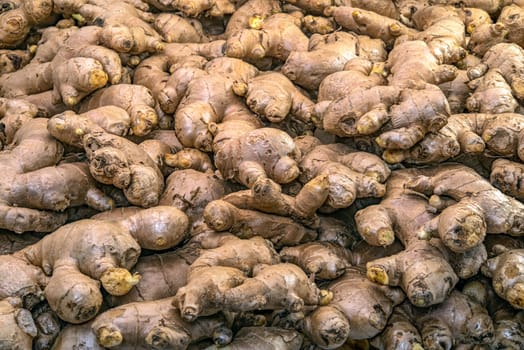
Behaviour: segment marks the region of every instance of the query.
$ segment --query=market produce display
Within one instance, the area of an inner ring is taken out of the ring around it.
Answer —
[[[202,349],[283,350],[514,350],[524,349],[524,0],[0,0],[0,350]]]

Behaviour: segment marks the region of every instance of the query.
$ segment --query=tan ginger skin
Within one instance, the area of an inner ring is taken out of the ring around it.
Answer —
[[[301,29],[301,20],[291,15],[283,13],[278,13],[270,16],[265,19],[261,19],[261,23],[256,28],[250,29],[242,29],[230,35],[226,42],[226,55],[230,57],[241,58],[254,61],[259,60],[265,57],[273,57],[285,61],[291,52],[300,51],[307,51],[308,45],[308,39]]]
[[[441,129],[434,133],[426,135],[423,140],[408,150],[388,150],[382,155],[386,160],[393,163],[403,161],[414,164],[429,164],[442,162],[462,154],[481,154],[489,152],[498,156],[509,157],[524,157],[524,152],[520,143],[522,129],[524,125],[522,115],[515,113],[488,114],[482,113],[469,113],[467,114],[453,114],[448,119],[448,123]]]
[[[367,242],[373,245],[388,245],[392,244],[396,236],[404,246],[405,250],[397,254],[375,260],[368,261],[366,265],[368,278],[379,283],[394,286],[401,286],[407,295],[412,304],[422,307],[438,304],[444,300],[458,281],[458,275],[463,278],[469,278],[476,274],[486,257],[486,252],[483,245],[476,247],[473,254],[465,253],[449,253],[441,242],[434,240],[427,242],[422,241],[416,236],[419,228],[435,219],[435,215],[428,207],[427,200],[419,194],[405,189],[409,184],[411,179],[421,175],[425,170],[408,169],[395,171],[388,181],[388,187],[386,195],[380,204],[369,206],[357,212],[355,218],[358,232],[362,235]]]
[[[2,119],[5,133],[5,140],[11,149],[2,153],[5,181],[2,186],[4,188],[1,207],[2,227],[18,233],[27,231],[48,232],[52,231],[64,223],[66,219],[66,214],[62,212],[68,207],[86,204],[98,210],[107,210],[113,206],[113,201],[99,189],[83,163],[72,163],[55,166],[62,156],[63,146],[52,137],[47,130],[47,119],[37,118],[24,121],[24,115],[17,115],[18,121],[7,116]]]
[[[521,203],[514,199],[505,195],[494,187],[486,180],[471,169],[462,165],[451,164],[430,169],[426,174],[415,177],[408,182],[406,187],[428,195],[433,195],[429,202],[440,202],[440,197],[448,197],[452,199],[451,203],[445,203],[439,215],[421,227],[419,231],[419,236],[427,238],[433,235],[438,235],[449,249],[456,252],[464,252],[477,246],[483,241],[486,233],[505,234],[520,236],[523,218],[521,213],[523,208]]]
[[[524,249],[509,249],[501,254],[488,260],[482,270],[483,274],[491,278],[493,287],[498,296],[509,302],[515,309],[524,309],[524,275],[520,272],[524,266]]]
[[[44,293],[52,309],[64,320],[71,323],[83,323],[96,315],[101,306],[102,298],[99,288],[101,282],[105,290],[112,295],[124,295],[139,281],[139,275],[132,275],[129,271],[136,263],[141,250],[140,244],[145,248],[160,250],[174,246],[182,240],[187,229],[187,218],[177,209],[169,207],[158,207],[141,211],[126,218],[116,221],[110,221],[91,219],[82,220],[63,226],[38,242],[14,254],[24,259],[34,265],[42,268],[46,275],[51,276],[45,288]],[[156,222],[156,231],[151,232],[147,223],[150,219]],[[79,236],[74,233],[79,232]]]
[[[306,306],[326,305],[330,302],[333,296],[330,291],[319,289],[314,283],[309,280],[307,276],[301,268],[293,264],[285,263],[270,265],[262,264],[256,265],[253,271],[253,277],[244,279],[236,286],[226,289],[223,293],[221,301],[224,308],[231,311],[240,312],[240,311],[286,309],[291,312],[299,312],[304,310]]]
[[[324,349],[335,349],[345,343],[347,339],[368,339],[380,333],[385,327],[395,305],[399,304],[405,297],[400,289],[383,286],[369,281],[358,268],[349,268],[341,277],[329,283],[327,287],[333,294],[333,299],[329,305],[319,307],[305,318],[302,328],[304,333],[316,344]]]
[[[49,120],[49,129],[53,136],[65,142],[77,139],[82,134],[82,144],[89,161],[90,172],[97,181],[106,184],[112,184],[119,188],[123,189],[126,197],[132,204],[144,207],[150,207],[158,204],[159,198],[164,187],[163,175],[154,160],[150,158],[146,151],[131,141],[119,136],[111,134],[99,129],[92,130],[91,124],[87,123],[88,130],[81,129],[87,124],[72,114],[65,113],[54,117]]]
[[[91,329],[95,333],[98,344],[108,348],[118,347],[122,349],[151,348],[162,348],[185,349],[190,343],[211,337],[219,345],[225,345],[231,341],[232,334],[223,318],[216,316],[199,319],[193,322],[186,321],[182,318],[178,309],[171,307],[171,298],[158,299],[160,300],[137,302],[127,304],[110,309],[96,317],[92,324]]]
[[[119,107],[127,111],[131,119],[131,128],[133,135],[142,136],[146,135],[158,126],[158,116],[154,108],[155,102],[151,93],[148,89],[139,85],[122,84],[118,84],[99,90],[93,94],[81,104],[79,112],[84,113],[97,108],[111,105]]]

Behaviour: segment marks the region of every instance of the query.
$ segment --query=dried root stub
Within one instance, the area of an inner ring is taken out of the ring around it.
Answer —
[[[98,344],[108,348],[118,347],[124,349],[138,348],[165,349],[185,349],[191,343],[210,338],[220,345],[226,345],[231,341],[232,333],[223,318],[218,315],[212,317],[200,318],[191,323],[184,320],[180,315],[179,310],[171,306],[171,298],[157,300],[131,303],[108,310],[96,317],[92,325],[92,330],[95,334]]]

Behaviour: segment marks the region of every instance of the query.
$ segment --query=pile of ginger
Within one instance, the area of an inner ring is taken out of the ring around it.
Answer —
[[[524,0],[0,0],[0,324],[0,350],[201,349],[270,349],[486,350],[524,349]]]

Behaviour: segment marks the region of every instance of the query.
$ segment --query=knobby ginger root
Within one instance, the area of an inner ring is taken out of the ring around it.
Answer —
[[[253,271],[253,277],[245,279],[238,285],[227,289],[223,292],[222,304],[225,309],[238,312],[243,311],[285,309],[295,313],[302,311],[307,306],[327,305],[331,300],[332,294],[326,290],[320,290],[314,283],[309,280],[307,276],[301,268],[293,264],[287,263],[281,263],[272,265],[260,264],[255,267]]]
[[[147,88],[138,85],[122,84],[118,84],[100,90],[91,95],[88,99],[83,102],[80,107],[80,112],[84,113],[99,107],[113,105],[121,108],[127,111],[131,119],[131,129],[134,135],[141,136],[146,135],[158,126],[159,118],[155,110],[155,102],[151,93]]]
[[[92,350],[103,350],[104,348],[97,343],[97,340],[95,335],[91,329],[92,322],[90,322],[77,325],[69,325],[60,332],[51,349],[54,350],[63,350],[74,349],[76,347],[81,349],[83,347]]]
[[[230,57],[241,58],[255,62],[265,57],[273,57],[282,61],[286,60],[291,52],[296,51],[307,51],[308,45],[308,39],[301,29],[301,20],[291,15],[283,13],[278,13],[272,15],[265,19],[261,19],[260,23],[256,23],[256,27],[252,29],[242,29],[231,34],[226,41],[226,55]]]
[[[236,235],[241,238],[249,238],[258,235],[270,240],[278,247],[308,242],[313,240],[317,237],[317,232],[302,225],[296,222],[292,218],[263,213],[252,210],[240,209],[233,205],[223,200],[216,200],[209,203],[206,207],[203,214],[206,224],[212,229],[218,231],[228,231]]]
[[[233,267],[237,268],[250,277],[253,273],[253,268],[258,264],[267,264],[272,265],[280,262],[280,258],[270,242],[258,236],[253,237],[249,239],[240,239],[233,236],[223,241],[221,245],[215,248],[202,250],[199,257],[190,265],[190,273],[194,273],[201,269],[212,266],[220,266]]]
[[[211,152],[213,144],[213,132],[214,126],[222,121],[226,115],[238,113],[249,113],[239,97],[235,95],[231,88],[234,80],[245,81],[257,74],[258,70],[253,66],[238,59],[230,58],[218,58],[210,62],[206,67],[207,73],[193,79],[188,82],[184,96],[180,102],[175,114],[175,128],[177,136],[184,146],[196,148],[206,152]]]
[[[310,91],[317,90],[320,84],[325,77],[335,72],[342,70],[347,62],[357,56],[375,61],[383,61],[386,55],[383,42],[379,40],[371,40],[365,36],[358,36],[352,33],[340,31],[324,35],[313,34],[309,41],[308,50],[291,52],[281,70],[283,74],[296,84]]]
[[[423,350],[421,336],[418,330],[408,312],[403,309],[408,306],[405,302],[395,307],[386,327],[383,332],[373,339],[372,343],[375,347],[389,349],[400,349],[398,348],[417,350]]]
[[[385,81],[384,77],[385,73],[383,64],[379,63],[374,63],[366,59],[358,57],[350,60],[346,63],[343,70],[329,75],[324,78],[318,88],[318,101],[336,100],[349,94],[353,89],[362,88],[370,88],[379,85],[384,85]]]
[[[150,207],[158,204],[159,198],[164,187],[164,180],[161,172],[154,160],[150,158],[146,151],[134,143],[122,137],[99,130],[84,130],[74,114],[63,114],[56,116],[49,121],[50,132],[57,138],[65,142],[77,138],[82,135],[82,143],[88,159],[90,171],[95,179],[104,184],[111,184],[123,190],[126,197],[132,204],[144,207]]]
[[[493,113],[510,113],[515,111],[519,106],[518,101],[513,97],[511,88],[498,69],[491,69],[481,77],[471,81],[467,84],[475,91],[468,98],[466,102],[466,107],[470,112]]]
[[[20,298],[21,305],[26,309],[30,310],[43,299],[43,290],[47,282],[47,278],[39,267],[34,266],[19,257],[10,255],[0,255],[0,271],[3,277],[0,283],[0,300],[12,297]]]
[[[275,0],[248,0],[239,7],[236,10],[229,19],[224,34],[228,38],[234,33],[240,30],[251,28],[258,25],[257,22],[266,18],[275,13],[281,12],[281,5],[279,1]]]
[[[523,205],[516,200],[505,195],[494,187],[490,183],[467,166],[449,164],[451,165],[442,165],[437,168],[430,168],[426,175],[420,175],[410,180],[405,186],[428,195],[434,195],[433,199],[436,203],[440,197],[450,197],[453,201],[445,205],[440,214],[420,228],[419,233],[421,237],[429,237],[433,235],[438,235],[449,249],[456,252],[464,252],[479,245],[487,233],[508,234],[516,236],[522,235],[523,218],[522,213]]]
[[[32,349],[32,339],[36,336],[38,331],[30,312],[26,309],[22,308],[22,304],[19,298],[7,298],[0,301],[0,321],[2,325],[0,332],[0,339],[2,339],[0,346],[3,349],[29,350]]]
[[[1,205],[2,227],[20,233],[27,231],[50,232],[62,225],[66,219],[65,209],[72,206],[78,206],[86,204],[98,210],[108,210],[114,205],[113,200],[103,193],[89,173],[85,163],[67,163],[55,166],[63,154],[63,146],[51,137],[46,127],[47,119],[37,118],[25,121],[21,120],[5,125],[6,139],[13,147],[8,151],[3,152],[1,156],[4,166],[4,176],[6,181],[1,185],[3,195],[1,199]],[[2,119],[6,124],[9,120]]]
[[[27,64],[31,60],[32,56],[29,51],[17,50],[0,50],[0,75],[18,70]]]
[[[129,269],[136,264],[141,248],[137,241],[148,249],[166,249],[179,243],[182,238],[173,232],[180,231],[184,232],[187,228],[187,220],[180,220],[180,211],[170,207],[159,207],[141,211],[118,221],[110,221],[91,219],[82,220],[63,226],[33,245],[14,254],[39,267],[50,277],[45,289],[44,293],[51,307],[61,319],[71,323],[82,323],[94,317],[100,309],[102,298],[99,288],[101,282],[106,291],[113,295],[124,295],[139,281],[139,276],[130,274]],[[150,232],[150,219],[155,222],[157,232]]]
[[[166,187],[159,200],[159,205],[167,205],[175,207],[184,212],[190,220],[191,234],[194,235],[205,228],[203,217],[203,212],[207,204],[214,200],[222,198],[229,190],[225,182],[209,173],[205,173],[190,169],[174,171],[166,180]]]
[[[213,142],[214,161],[223,178],[227,180],[233,180],[251,188],[259,181],[269,178],[280,184],[290,183],[298,177],[299,171],[297,162],[300,156],[300,152],[289,135],[283,131],[273,128],[262,128],[261,122],[250,113],[244,113],[244,110],[229,114],[220,124],[212,126],[215,130]],[[230,157],[233,153],[237,157]]]
[[[226,349],[231,350],[239,350],[253,348],[297,350],[301,349],[303,341],[303,336],[295,330],[290,330],[274,327],[243,327],[240,331],[236,333],[232,342],[226,346]],[[213,345],[205,348],[207,350],[218,350],[224,347],[217,345]]]
[[[192,169],[200,172],[212,174],[214,173],[214,166],[209,156],[205,153],[196,149],[186,148],[176,153],[169,153],[165,154],[164,159],[167,166],[182,170],[183,169]]]
[[[514,97],[519,100],[524,99],[524,78],[523,74],[524,62],[524,50],[516,44],[508,43],[501,43],[491,47],[485,54],[482,59],[482,63],[468,70],[468,76],[472,79],[477,79],[483,76],[488,72],[492,70],[497,70],[511,88]],[[490,101],[481,101],[478,103],[493,103]]]
[[[123,53],[140,54],[145,52],[149,52],[153,53],[164,49],[161,36],[154,30],[152,25],[147,22],[154,22],[154,17],[151,13],[145,12],[126,1],[115,1],[111,2],[96,0],[82,1],[54,0],[54,5],[58,13],[73,15],[79,17],[90,25],[101,25],[100,41],[106,46]]]
[[[356,213],[356,218],[357,229],[367,242],[374,245],[388,245],[393,243],[395,236],[399,238],[405,248],[403,252],[390,256],[371,261],[366,264],[368,276],[371,280],[383,284],[402,287],[413,305],[424,307],[440,303],[445,300],[458,281],[458,275],[463,278],[473,277],[479,270],[481,265],[487,257],[484,246],[477,243],[475,250],[472,254],[464,253],[467,249],[461,250],[457,253],[449,252],[441,242],[437,240],[426,242],[419,240],[417,233],[420,227],[434,221],[437,217],[429,208],[428,202],[421,194],[404,189],[411,183],[412,179],[423,176],[424,171],[413,169],[394,171],[387,184],[387,193],[380,204],[368,206]]]
[[[300,197],[302,190],[297,197],[297,205],[304,206],[302,199],[311,202],[307,205],[315,209],[324,205],[324,209],[331,208],[344,208],[350,206],[357,198],[372,197],[381,197],[385,192],[384,182],[390,174],[390,170],[384,162],[375,155],[364,152],[356,152],[342,144],[332,144],[330,145],[320,145],[315,147],[302,157],[299,165],[302,172],[299,178],[300,182],[304,183],[304,189],[311,183],[317,182],[319,187],[326,193],[328,197]],[[318,182],[324,176],[327,181]]]
[[[492,164],[490,179],[491,184],[507,195],[515,198],[521,201],[524,199],[524,190],[521,185],[524,172],[524,165],[519,162],[513,162],[509,160],[500,158],[502,159],[496,159]]]
[[[328,194],[327,180],[326,176],[318,176],[301,188],[299,193],[295,197],[282,193],[281,186],[269,179],[264,179],[257,181],[251,190],[236,191],[223,197],[222,200],[231,204],[240,209],[255,210],[270,214],[274,214],[282,216],[288,216],[309,227],[313,228],[317,228],[319,224],[319,219],[316,215],[316,211],[324,202],[327,198]]]
[[[393,150],[384,157],[415,164],[429,164],[442,162],[462,154],[492,154],[505,157],[524,157],[520,140],[524,122],[522,115],[515,113],[488,114],[480,113],[452,114],[448,119],[448,124],[436,132],[427,134],[424,139],[409,150]]]
[[[52,20],[53,14],[53,0],[27,0],[19,3],[19,6],[9,6],[6,11],[3,7],[0,13],[0,49],[9,48],[14,48],[23,42],[33,26],[49,24]]]
[[[185,320],[192,322],[199,317],[204,316],[213,315],[224,309],[227,305],[224,301],[224,293],[228,290],[241,284],[246,278],[242,271],[234,267],[218,266],[209,266],[191,271],[187,276],[187,283],[184,287],[179,288],[172,302],[175,307],[180,310],[181,317]]]
[[[337,349],[349,339],[368,339],[377,335],[386,327],[387,321],[393,310],[394,306],[402,302],[405,297],[401,290],[385,286],[381,286],[368,280],[360,270],[355,268],[348,268],[344,275],[329,283],[327,287],[333,294],[333,299],[328,306],[320,306],[305,318],[302,327],[303,332],[317,345],[323,349]]]
[[[189,224],[187,216],[180,210],[171,206],[165,206],[159,205],[152,208],[146,209],[135,207],[118,208],[102,212],[91,217],[93,219],[112,221],[123,221],[125,225],[129,228],[131,234],[137,241],[142,248],[153,250],[162,250],[173,247],[183,241],[187,237]]]
[[[418,310],[414,311],[416,322],[419,326],[423,342],[424,348],[431,349],[450,349],[462,343],[469,344],[489,344],[494,333],[493,323],[486,309],[469,297],[456,290],[451,292],[450,296],[441,304],[435,307],[429,312]]]
[[[335,279],[343,274],[345,270],[350,264],[350,254],[348,250],[335,244],[326,242],[312,242],[292,247],[284,247],[280,252],[281,259],[285,262],[293,263],[301,267],[308,274],[317,279],[325,280],[330,279]]]
[[[524,8],[520,5],[513,4],[508,6],[503,7],[501,12],[496,22],[503,25],[507,31],[506,40],[512,43],[514,43],[522,47],[524,44],[524,34],[522,30],[524,23]]]
[[[178,290],[182,287],[186,285],[189,268],[191,264],[198,256],[198,249],[192,246],[187,247],[185,246],[171,252],[140,257],[137,263],[131,271],[133,274],[137,274],[141,276],[140,280],[127,294],[120,296],[109,296],[105,298],[106,302],[112,307],[139,301],[152,301],[175,296]]]
[[[416,33],[416,31],[408,27],[396,20],[379,14],[370,9],[368,10],[347,6],[335,6],[324,9],[324,15],[333,17],[336,22],[344,28],[355,33],[363,35],[367,35],[373,38],[381,39],[391,47],[397,37],[406,34]]]
[[[500,297],[508,301],[515,309],[524,309],[524,249],[512,249],[506,251],[498,256],[488,260],[482,270],[483,274],[491,278],[494,290]]]
[[[248,81],[246,85],[239,83],[233,86],[235,93],[246,97],[246,102],[250,109],[258,115],[265,116],[270,122],[277,123],[282,121],[288,116],[299,120],[305,123],[311,123],[311,115],[314,105],[312,101],[306,96],[288,79],[281,73],[272,72],[265,74],[261,74]]]
[[[383,131],[376,140],[381,148],[392,149],[408,149],[424,138],[428,132],[436,132],[444,126],[450,113],[447,101],[441,90],[435,86],[426,84],[423,89],[402,88],[395,86],[376,86],[366,90],[362,89],[353,90],[348,96],[332,102],[323,108],[317,104],[321,108],[317,112],[324,130],[335,135],[345,137],[352,136],[371,135],[379,131]]]
[[[164,349],[168,348],[177,349],[185,349],[190,343],[211,337],[219,345],[227,345],[231,340],[231,333],[224,319],[218,316],[199,319],[191,323],[186,321],[181,317],[178,309],[171,307],[171,297],[153,301],[135,302],[110,309],[99,315],[92,324],[92,329],[96,336],[97,342],[104,347],[126,349],[147,348]]]
[[[154,27],[162,35],[165,41],[169,43],[173,42],[182,43],[192,43],[207,42],[208,40],[203,32],[202,25],[197,20],[187,19],[174,14],[164,13],[160,13],[155,19]]]

